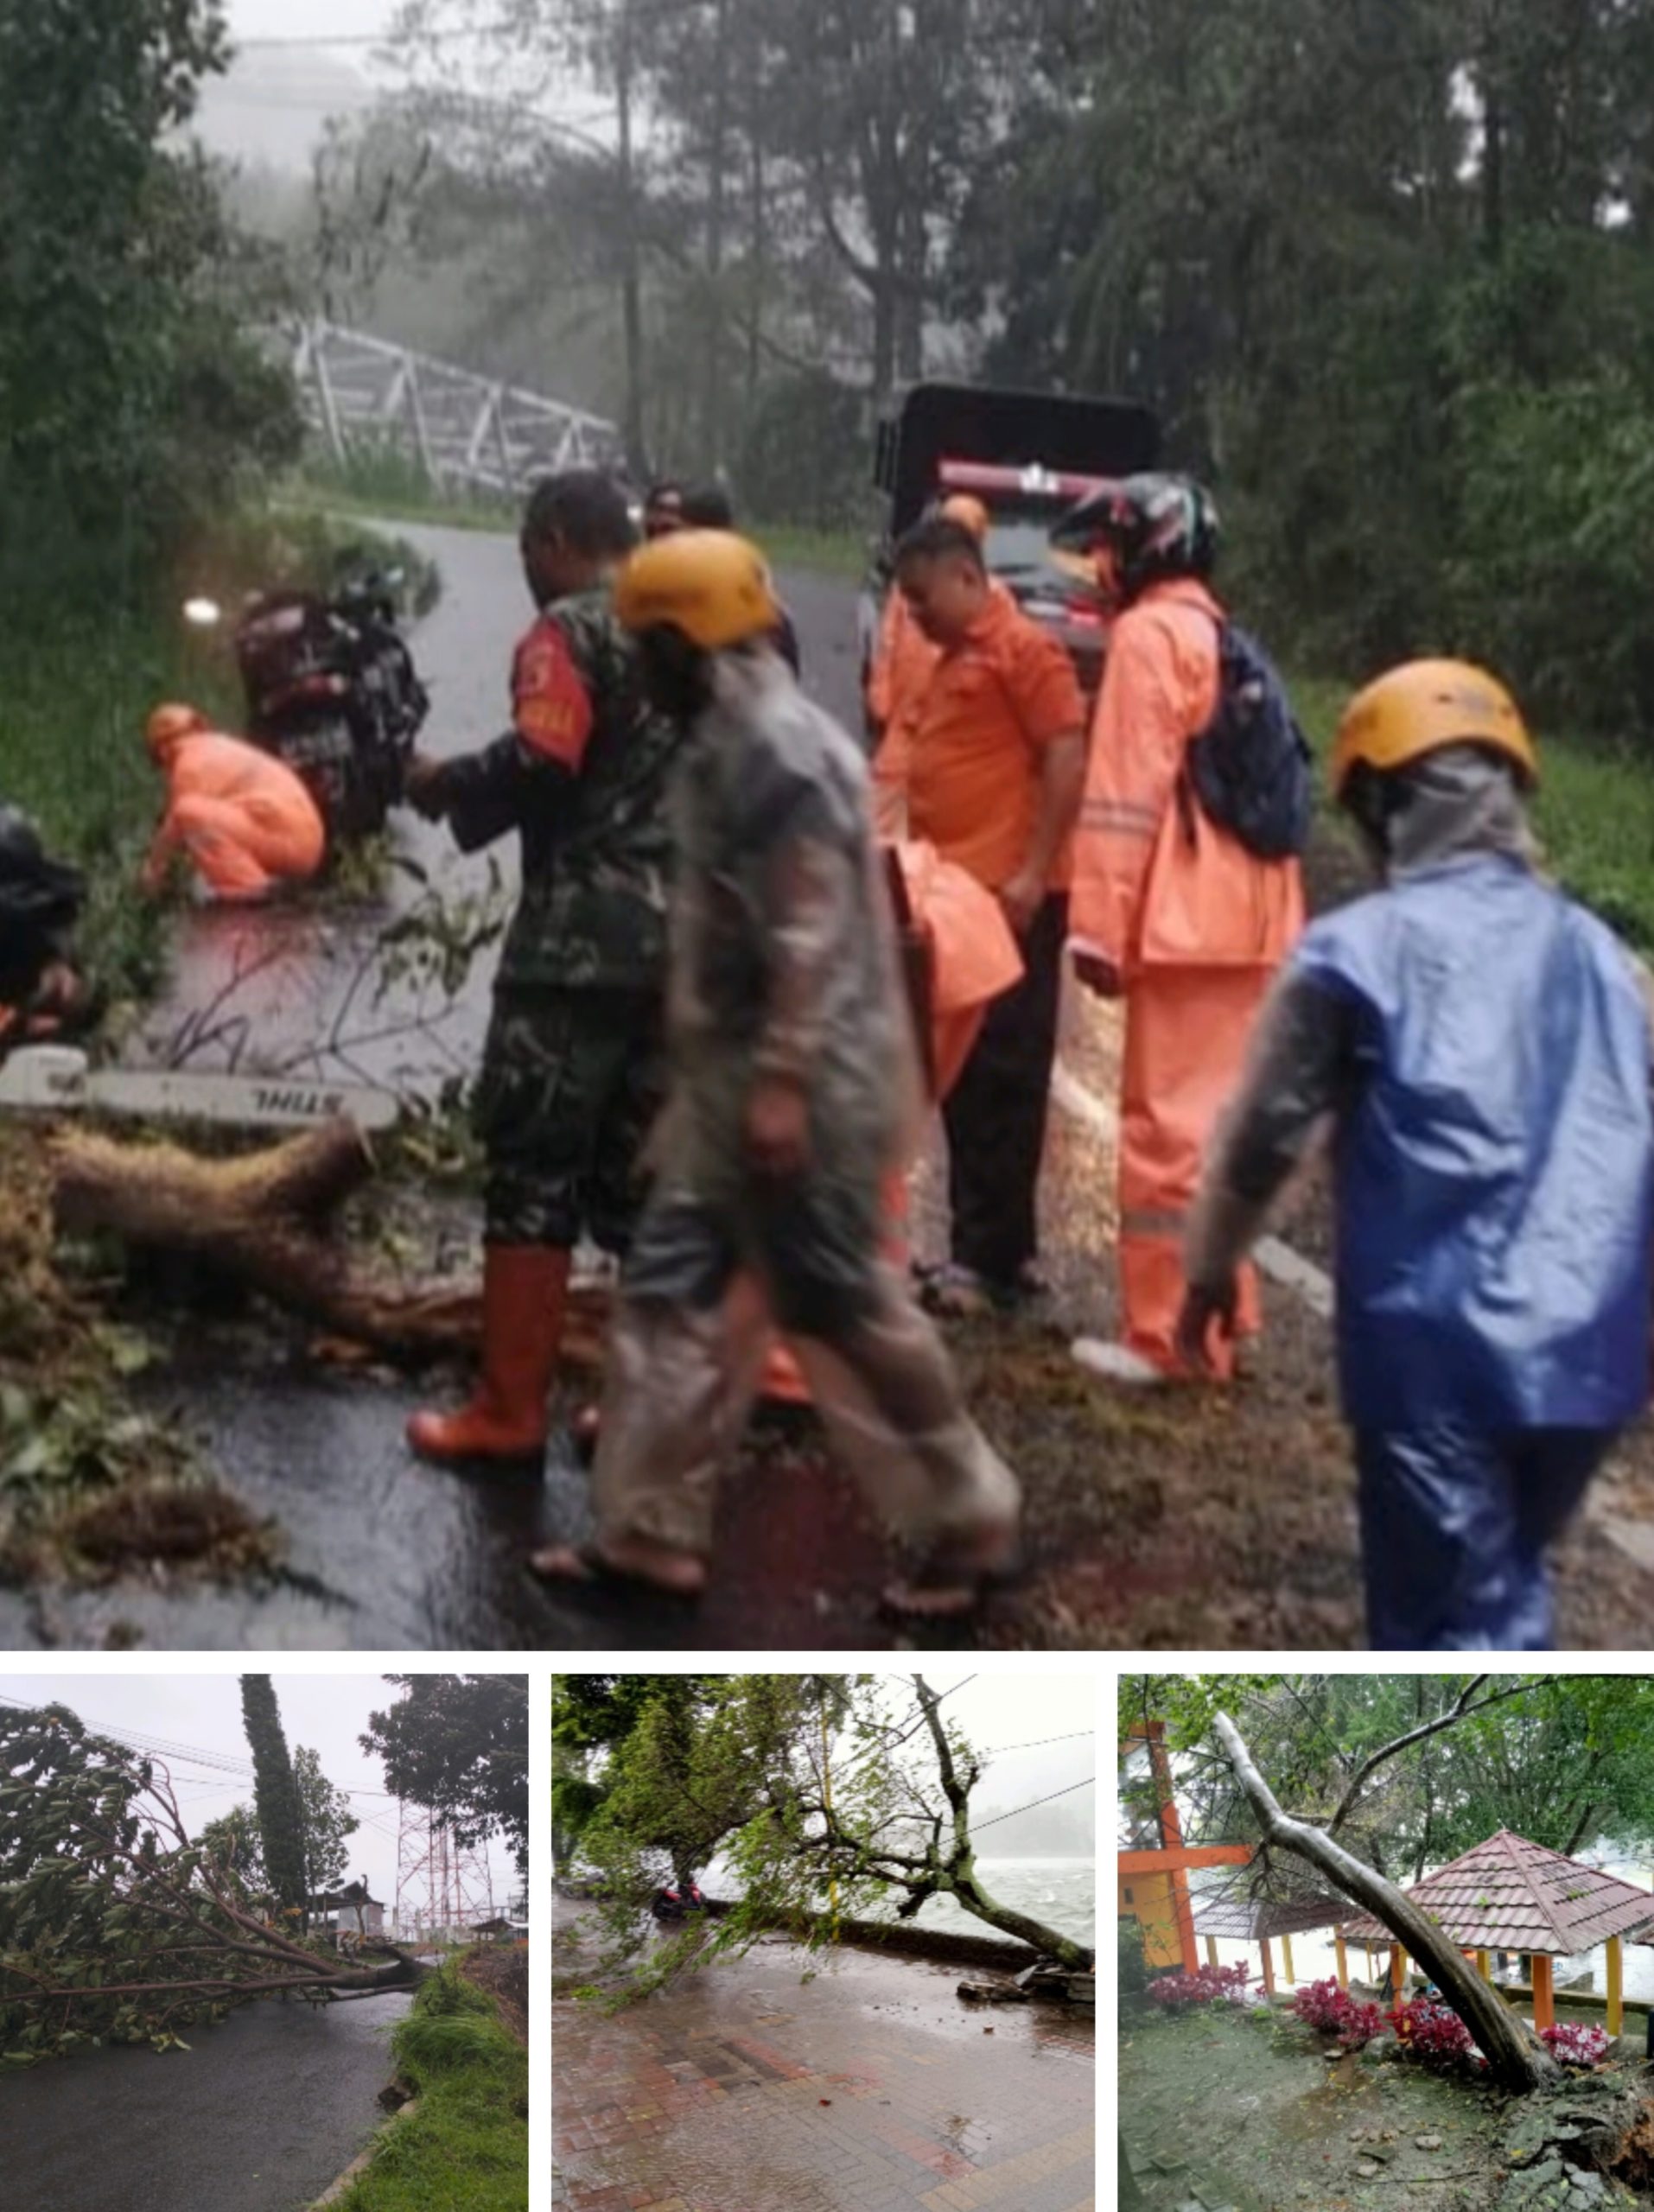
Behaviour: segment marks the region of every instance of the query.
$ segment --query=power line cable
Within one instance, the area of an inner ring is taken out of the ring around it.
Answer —
[[[1085,1788],[1094,1786],[1096,1777],[1092,1777],[1005,1814],[996,1815],[993,1819],[977,1825],[973,1822],[970,1831],[973,1837],[1002,1822]]]

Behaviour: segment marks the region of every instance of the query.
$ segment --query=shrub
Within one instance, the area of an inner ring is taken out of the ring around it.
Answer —
[[[1392,2008],[1387,2017],[1400,2042],[1403,2054],[1436,2071],[1452,2071],[1466,2063],[1473,2056],[1473,2043],[1469,2031],[1451,2006],[1422,1996]]]
[[[1129,2012],[1140,2012],[1146,1998],[1147,1980],[1141,1925],[1134,1917],[1128,1916],[1118,1922],[1117,1982],[1121,2010]]]
[[[1603,2027],[1565,2022],[1541,2030],[1541,2039],[1557,2059],[1566,2064],[1593,2068],[1602,2062],[1613,2040]]]
[[[1381,2031],[1384,2017],[1376,2003],[1356,2001],[1331,1978],[1300,1988],[1294,1999],[1293,2010],[1297,2017],[1319,2031],[1335,2034],[1345,2050],[1360,2049]]]
[[[1244,2001],[1246,1986],[1252,1976],[1244,1961],[1227,1967],[1202,1967],[1193,1975],[1180,1972],[1160,1975],[1149,1982],[1147,1993],[1149,2001],[1168,2011],[1219,2001]]]

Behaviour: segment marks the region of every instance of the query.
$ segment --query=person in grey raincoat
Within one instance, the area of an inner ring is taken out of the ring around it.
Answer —
[[[1384,889],[1320,918],[1305,934],[1260,1019],[1247,1073],[1210,1156],[1188,1237],[1180,1348],[1198,1359],[1232,1313],[1236,1270],[1278,1192],[1329,1117],[1333,1133],[1339,1384],[1355,1438],[1370,1639],[1374,1649],[1545,1649],[1552,1636],[1545,1550],[1570,1517],[1618,1433],[1648,1400],[1654,1143],[1647,991],[1613,933],[1536,874],[1524,803],[1538,762],[1515,703],[1493,677],[1464,663],[1422,660],[1393,671],[1362,691],[1345,713],[1333,760],[1333,789],[1385,874]]]
[[[772,642],[778,608],[762,556],[733,533],[685,531],[643,549],[620,573],[615,607],[639,638],[645,677],[655,702],[690,731],[672,790],[674,875],[670,928],[669,1100],[652,1144],[652,1190],[623,1269],[594,1472],[595,1541],[536,1556],[542,1574],[573,1581],[621,1577],[692,1597],[704,1583],[719,1471],[740,1438],[773,1324],[794,1351],[836,1454],[907,1558],[886,1600],[897,1610],[937,1615],[968,1608],[1013,1550],[1020,1507],[1018,1484],[967,1415],[946,1351],[881,1248],[885,1180],[900,1166],[919,1126],[920,1083],[888,900],[871,835],[866,769],[859,747],[803,695]]]

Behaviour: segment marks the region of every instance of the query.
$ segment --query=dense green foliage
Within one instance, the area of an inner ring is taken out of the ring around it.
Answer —
[[[13,2067],[115,2041],[172,2048],[184,2026],[220,2018],[232,2005],[279,1991],[324,2002],[329,1986],[365,1981],[250,1910],[239,1885],[205,1843],[189,1840],[164,1766],[89,1732],[67,1707],[0,1713],[0,2061]]]
[[[1164,1719],[1186,1836],[1195,1842],[1253,1840],[1257,1828],[1210,1726],[1215,1711],[1231,1713],[1280,1802],[1301,1816],[1326,1825],[1344,1845],[1389,1878],[1405,1885],[1505,1828],[1569,1856],[1604,1842],[1633,1849],[1654,1842],[1654,1684],[1639,1676],[1345,1675],[1123,1677],[1120,1695],[1122,1736],[1143,1718]],[[1140,1765],[1124,1791],[1127,1820],[1153,1826],[1153,1785]],[[1372,1754],[1451,1713],[1464,1696],[1464,1714],[1363,1773]]]
[[[168,588],[195,532],[268,467],[296,452],[300,429],[288,380],[262,360],[243,325],[276,300],[270,270],[226,226],[213,177],[171,137],[192,112],[201,78],[225,65],[224,13],[217,0],[105,0],[96,8],[0,0],[0,412],[9,433],[0,453],[0,591],[9,609],[100,599],[130,605]]]
[[[244,1724],[254,1765],[256,1814],[264,1876],[277,1907],[286,1911],[304,1914],[309,1891],[305,1854],[304,1821],[297,1779],[283,1731],[273,1684],[269,1675],[245,1675],[240,1678]]]
[[[1231,586],[1289,663],[1358,678],[1398,655],[1460,649],[1499,666],[1543,717],[1605,741],[1640,747],[1654,702],[1654,543],[1639,522],[1654,459],[1654,14],[1648,0],[732,0],[646,10],[530,0],[496,26],[495,47],[585,70],[605,97],[650,116],[629,155],[452,89],[450,46],[420,42],[468,16],[467,0],[407,0],[404,52],[429,89],[416,111],[437,147],[411,240],[487,276],[477,344],[525,369],[576,296],[605,366],[587,396],[631,420],[653,460],[680,469],[728,467],[754,512],[840,524],[865,496],[870,410],[913,376],[950,369],[1007,384],[1131,391],[1161,410],[1174,456],[1216,479],[1231,532]],[[382,270],[389,301],[408,265]]]
[[[527,1677],[501,1675],[453,1676],[389,1675],[406,1694],[393,1707],[372,1716],[361,1745],[384,1758],[387,1788],[394,1794],[443,1817],[458,1847],[468,1848],[502,1834],[516,1853],[519,1869],[526,1870],[529,1823]]]
[[[765,1675],[554,1678],[553,1745],[563,1758],[561,1815],[582,1872],[594,1876],[601,1916],[614,1943],[605,1965],[639,1961],[653,1931],[642,1910],[659,1882],[686,1883],[719,1857],[735,1872],[736,1892],[725,1916],[657,1944],[633,1972],[633,1993],[754,1942],[768,1929],[805,1923],[823,1907],[850,1917],[893,1903],[899,1920],[915,1916],[930,1897],[949,1895],[969,1914],[1077,1967],[1091,1955],[1057,1931],[1000,1905],[982,1885],[970,1832],[971,1799],[988,1763],[941,1711],[945,1701],[916,1674],[908,1687],[871,1677]]]
[[[348,1862],[347,1838],[361,1825],[350,1809],[348,1795],[327,1780],[315,1750],[298,1745],[292,1755],[293,1775],[297,1795],[307,1885],[310,1897],[334,1892],[343,1882]],[[202,1827],[200,1841],[226,1872],[234,1875],[248,1897],[264,1897],[270,1891],[256,1808],[243,1804]]]
[[[521,2212],[528,2190],[528,2055],[500,2022],[492,2001],[451,1962],[421,1986],[410,2015],[394,2030],[391,2043],[398,2069],[417,2090],[417,2105],[384,2131],[369,2168],[341,2199],[338,2212],[437,2212],[437,2208],[464,2207],[464,2212]]]

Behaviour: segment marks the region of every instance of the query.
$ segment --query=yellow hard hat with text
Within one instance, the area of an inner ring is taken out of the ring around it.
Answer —
[[[1379,772],[1392,772],[1436,751],[1458,744],[1477,744],[1505,756],[1517,769],[1525,785],[1538,781],[1536,751],[1512,696],[1494,677],[1472,664],[1451,659],[1420,659],[1394,668],[1365,687],[1347,706],[1339,726],[1329,772],[1335,798],[1341,796],[1352,769],[1363,764]]]

